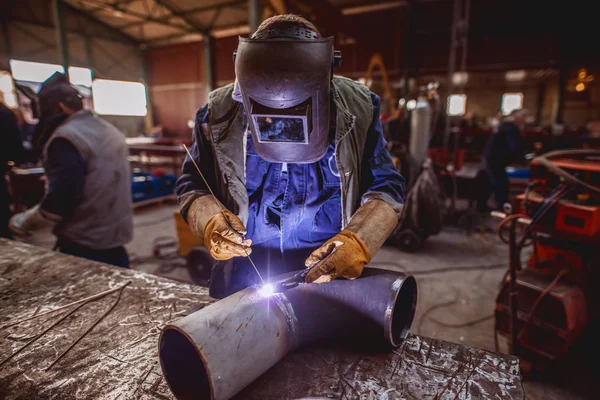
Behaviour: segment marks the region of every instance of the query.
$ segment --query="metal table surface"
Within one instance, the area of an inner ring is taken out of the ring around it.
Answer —
[[[0,367],[0,399],[169,399],[173,398],[162,376],[158,360],[158,334],[164,324],[212,302],[205,288],[190,285],[131,270],[120,269],[16,242],[0,239],[0,360],[6,357],[59,318],[47,316],[4,328],[8,321],[42,312],[131,281],[123,291],[120,301],[110,314],[48,371],[46,367],[116,301],[115,293],[84,306],[22,352]],[[300,398],[373,399],[475,399],[483,398],[520,399],[525,398],[516,358],[456,344],[412,335],[395,351],[356,350],[344,345],[320,345],[300,350],[290,355],[243,391],[235,398],[252,399],[296,399]]]

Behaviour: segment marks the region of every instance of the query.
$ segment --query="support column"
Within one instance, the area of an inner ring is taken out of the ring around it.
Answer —
[[[215,85],[214,64],[214,42],[213,38],[209,35],[204,35],[203,42],[204,46],[205,76],[205,80],[207,95],[208,100],[208,93],[215,89],[216,83]]]
[[[249,22],[251,34],[253,34],[258,28],[261,22],[262,16],[262,7],[261,0],[249,0],[248,2]]]
[[[150,82],[149,82],[147,70],[146,60],[143,47],[139,47],[138,52],[139,52],[140,66],[140,75],[142,83],[144,83],[146,95],[147,105],[147,113],[144,119],[144,135],[149,134],[152,130],[154,126],[153,110],[152,103]]]
[[[69,56],[68,42],[67,38],[64,25],[64,5],[62,0],[53,0],[52,7],[53,5],[54,22],[56,34],[56,40],[58,52],[59,60],[60,63],[63,67],[68,78]]]
[[[565,66],[561,66],[559,72],[558,94],[557,109],[555,119],[555,124],[564,124],[564,118],[565,100],[566,92],[568,77],[568,71]]]
[[[87,36],[83,36],[84,40],[86,58],[86,62],[89,68],[93,71],[95,70],[95,66],[94,62],[92,46],[92,39],[91,37],[86,35]]]
[[[542,81],[538,87],[537,107],[536,114],[536,123],[539,127],[540,126],[542,125],[542,121],[544,102],[546,91],[546,83]]]
[[[2,33],[4,40],[4,45],[5,55],[4,59],[0,60],[0,69],[10,70],[9,62],[12,56],[12,48],[9,33],[8,21],[1,21],[2,29]]]

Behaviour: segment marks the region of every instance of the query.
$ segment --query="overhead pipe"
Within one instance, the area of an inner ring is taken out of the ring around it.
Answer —
[[[176,398],[181,400],[194,399],[222,400],[231,398],[295,349],[311,343],[327,339],[354,337],[366,338],[367,343],[379,343],[392,347],[399,346],[408,335],[415,311],[417,298],[417,286],[414,278],[401,273],[367,268],[361,277],[355,280],[337,280],[322,284],[302,284],[283,293],[271,294],[258,285],[247,288],[164,327],[159,340],[159,356],[164,377]]]

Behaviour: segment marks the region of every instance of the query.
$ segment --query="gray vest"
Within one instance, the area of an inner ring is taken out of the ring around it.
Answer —
[[[343,77],[333,77],[331,94],[336,110],[335,151],[337,166],[340,172],[342,209],[342,225],[345,227],[358,207],[367,200],[378,199],[395,204],[389,204],[400,212],[401,208],[388,194],[371,192],[360,195],[360,174],[364,148],[369,128],[373,118],[373,106],[369,90],[363,85]],[[208,129],[205,133],[212,144],[215,157],[219,196],[224,202],[227,208],[238,215],[244,224],[247,224],[249,202],[245,183],[246,149],[246,124],[242,104],[232,99],[233,85],[229,85],[209,93],[209,118]]]
[[[74,114],[58,127],[46,145],[43,152],[43,163],[46,168],[47,150],[54,139],[61,137],[67,139],[78,151],[86,163],[86,174],[82,198],[69,217],[60,223],[55,229],[56,236],[78,245],[94,249],[107,249],[120,246],[130,241],[133,233],[131,189],[131,176],[127,148],[124,135],[115,127],[85,109]]]

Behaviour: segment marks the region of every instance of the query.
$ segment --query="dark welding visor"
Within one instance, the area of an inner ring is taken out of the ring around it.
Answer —
[[[290,143],[309,144],[309,136],[312,130],[311,99],[306,100],[305,102],[294,107],[279,109],[270,108],[250,99],[252,106],[252,110],[251,114],[254,131],[257,131],[257,138],[259,143]]]

